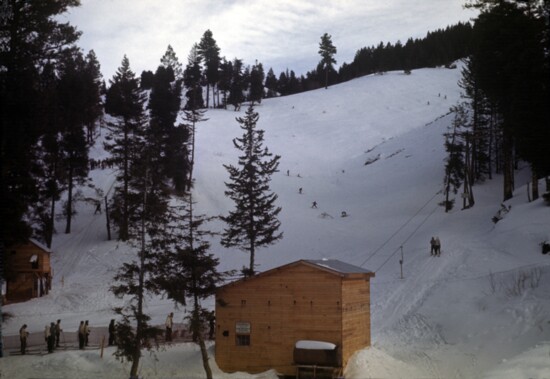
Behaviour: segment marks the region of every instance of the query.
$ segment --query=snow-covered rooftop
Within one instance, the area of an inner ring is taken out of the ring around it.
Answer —
[[[330,269],[339,273],[345,274],[366,273],[374,273],[371,271],[339,260],[333,259],[322,259],[318,260],[305,260],[305,262],[318,266]]]

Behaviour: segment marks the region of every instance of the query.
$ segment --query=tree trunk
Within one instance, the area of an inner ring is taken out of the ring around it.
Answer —
[[[212,371],[210,366],[209,363],[209,359],[207,350],[203,337],[202,333],[198,333],[198,342],[200,347],[203,364],[203,366],[205,370],[207,379],[212,379],[213,377]]]
[[[538,199],[539,198],[539,194],[538,177],[535,169],[532,166],[532,199],[533,201]]]
[[[512,149],[512,143],[511,138],[506,130],[504,131],[503,152],[504,157],[503,168],[503,202],[513,197],[513,170],[514,165]]]
[[[48,222],[47,229],[46,243],[48,248],[51,248],[51,243],[52,245],[54,227],[55,217],[55,198],[53,195],[51,201],[50,213]]]
[[[72,206],[72,204],[73,198],[72,200],[73,184],[73,170],[71,166],[69,170],[68,181],[68,194],[66,210],[67,214],[66,225],[65,233],[68,234],[71,232]]]

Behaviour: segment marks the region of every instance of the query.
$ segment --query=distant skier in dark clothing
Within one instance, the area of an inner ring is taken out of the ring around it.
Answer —
[[[97,213],[101,214],[101,202],[99,201],[97,201],[96,208],[94,214],[98,214]]]
[[[440,256],[441,254],[441,243],[439,239],[439,237],[435,237],[435,254],[436,256]]]
[[[113,318],[110,322],[108,329],[109,337],[108,341],[108,345],[111,346],[115,344],[115,336],[116,330],[115,321]]]
[[[315,201],[313,201],[311,208],[317,208],[317,202]]]

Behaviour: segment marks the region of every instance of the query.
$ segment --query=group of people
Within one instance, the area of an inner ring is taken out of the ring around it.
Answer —
[[[54,349],[60,347],[60,337],[62,332],[61,325],[61,320],[57,319],[57,323],[51,322],[51,324],[45,326],[44,333],[44,337],[47,348],[48,353],[53,353]],[[22,355],[26,354],[27,350],[27,341],[29,334],[26,323],[19,329],[20,343],[20,351]]]
[[[89,326],[89,321],[87,320],[85,321],[81,321],[78,329],[78,333],[79,349],[84,349],[86,345],[87,346],[88,346],[89,340],[89,336],[91,332],[91,330]]]
[[[60,347],[61,334],[63,331],[61,327],[61,321],[59,318],[56,323],[52,322],[50,325],[46,325],[44,331],[44,338],[47,348],[48,353],[52,353],[55,349]],[[78,331],[79,348],[83,350],[85,346],[88,346],[88,338],[91,332],[88,320],[84,321],[81,321]],[[22,355],[26,354],[27,350],[27,341],[29,336],[28,327],[25,323],[19,330],[20,342],[20,350]],[[113,324],[114,320],[112,320]]]
[[[441,243],[439,239],[439,237],[432,237],[430,241],[430,255],[433,256],[440,256],[441,254]]]
[[[60,323],[62,322],[58,318],[57,323],[52,322],[49,326],[47,324],[45,327],[44,336],[47,347],[48,352],[51,353],[55,350],[53,349],[60,347],[60,336],[62,331]]]

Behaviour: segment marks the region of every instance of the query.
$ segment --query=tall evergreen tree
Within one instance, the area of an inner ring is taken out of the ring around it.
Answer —
[[[548,102],[548,89],[541,78],[548,77],[548,58],[545,54],[544,35],[544,20],[537,11],[537,3],[523,2],[519,3],[486,1],[475,1],[474,5],[482,10],[474,27],[475,42],[471,57],[476,61],[475,72],[476,81],[491,103],[502,117],[502,141],[504,185],[503,190],[505,200],[513,196],[515,152],[532,164],[534,170],[538,172],[550,172],[550,162],[543,146],[550,136]]]
[[[336,47],[332,44],[331,36],[326,33],[321,37],[321,41],[319,45],[319,53],[322,59],[320,63],[324,69],[325,73],[325,89],[329,88],[328,87],[329,70],[334,70],[333,66],[336,62],[334,56],[337,52]]]
[[[154,346],[158,346],[158,338],[162,334],[162,330],[149,324],[151,318],[145,311],[145,301],[148,294],[159,292],[155,274],[155,270],[158,260],[158,240],[164,240],[162,232],[165,218],[158,210],[158,196],[148,196],[157,193],[150,177],[151,169],[150,162],[146,159],[141,162],[142,175],[135,180],[136,188],[142,187],[137,191],[137,197],[141,197],[141,204],[136,204],[135,217],[131,225],[134,230],[132,243],[138,250],[138,259],[122,265],[114,277],[115,283],[110,289],[116,297],[130,300],[123,306],[114,308],[114,312],[122,318],[117,327],[117,335],[115,356],[120,359],[125,359],[132,363],[130,371],[130,378],[137,378],[139,364],[143,349],[151,350]]]
[[[212,296],[225,275],[217,270],[219,259],[209,252],[210,244],[204,238],[214,233],[204,229],[204,225],[209,219],[203,215],[195,215],[194,210],[194,205],[191,191],[179,199],[181,203],[176,210],[177,215],[172,226],[173,230],[168,240],[169,242],[165,249],[166,252],[158,262],[158,280],[160,289],[166,293],[176,304],[185,305],[191,300],[191,311],[188,317],[194,341],[200,346],[202,359],[207,378],[212,379],[212,372],[209,362],[207,349],[203,336],[212,314],[201,304],[204,300]]]
[[[218,83],[218,87],[219,91],[223,93],[222,105],[224,109],[227,109],[228,97],[228,93],[230,92],[233,72],[233,66],[231,61],[228,61],[223,57],[220,67],[220,78]]]
[[[188,134],[188,144],[189,148],[186,150],[185,161],[187,165],[187,169],[185,173],[188,175],[185,182],[186,186],[186,191],[190,191],[193,184],[193,175],[195,160],[195,154],[196,148],[195,144],[196,138],[197,124],[201,122],[207,121],[204,116],[206,110],[196,109],[194,110],[188,110],[184,111],[184,120],[187,122],[180,127],[185,128]]]
[[[445,199],[443,203],[445,208],[445,212],[449,212],[453,208],[455,200],[451,198],[451,194],[456,194],[464,180],[465,169],[464,152],[464,137],[463,133],[468,124],[468,118],[465,105],[461,104],[453,108],[455,116],[449,131],[444,134],[445,138],[445,148],[448,154],[445,163],[444,193]]]
[[[257,63],[251,68],[250,79],[250,91],[249,100],[255,102],[260,103],[264,95],[264,72],[263,67],[261,63]]]
[[[268,98],[277,96],[277,92],[278,84],[277,79],[272,68],[270,68],[266,76],[265,82],[265,86],[267,89],[267,96]]]
[[[236,58],[233,60],[232,67],[233,68],[229,95],[227,101],[229,104],[233,105],[235,110],[239,110],[241,105],[245,100],[244,92],[245,84],[243,74],[243,64],[242,60]]]
[[[38,239],[50,247],[53,239],[56,204],[64,189],[65,182],[63,165],[64,159],[60,144],[61,136],[61,123],[58,90],[58,80],[54,64],[49,64],[44,67],[40,82],[40,92],[43,96],[42,107],[40,114],[43,121],[43,132],[38,147],[39,161],[42,162],[41,174],[37,181],[39,194],[33,214],[33,222]]]
[[[69,23],[61,23],[58,16],[64,13],[71,7],[80,5],[78,0],[61,0],[53,2],[34,0],[11,0],[2,2],[0,22],[0,100],[0,171],[0,196],[2,200],[0,208],[0,218],[4,224],[1,231],[0,247],[24,240],[30,236],[31,228],[25,216],[36,197],[37,187],[35,181],[36,143],[41,134],[42,121],[38,115],[41,100],[45,100],[38,91],[39,73],[48,61],[55,62],[63,50],[74,45],[81,34]]]
[[[105,109],[107,113],[114,117],[114,121],[107,123],[108,133],[105,144],[105,149],[111,153],[111,158],[117,170],[117,183],[112,200],[112,219],[117,224],[119,232],[119,238],[124,241],[129,239],[129,227],[133,200],[131,188],[132,170],[142,157],[142,153],[145,125],[147,121],[144,110],[145,96],[139,86],[138,80],[131,69],[128,58],[124,56],[121,65],[111,81],[111,85],[107,92]]]
[[[86,91],[85,89],[86,101],[86,106],[83,110],[84,122],[87,132],[86,136],[87,142],[90,146],[94,141],[94,136],[96,123],[103,113],[103,106],[101,98],[101,88],[103,81],[99,63],[96,55],[94,51],[90,50],[86,56],[84,72],[83,73],[85,81]]]
[[[255,255],[258,248],[270,245],[282,238],[282,233],[278,232],[281,222],[276,218],[282,209],[276,206],[277,195],[271,191],[269,185],[272,175],[277,172],[280,156],[271,154],[264,145],[264,131],[255,128],[260,116],[254,110],[252,103],[247,110],[245,116],[236,119],[244,133],[242,137],[233,139],[234,146],[242,152],[238,161],[238,166],[230,165],[224,165],[230,176],[230,181],[226,183],[227,190],[224,194],[234,201],[235,209],[222,219],[228,226],[223,232],[221,242],[224,247],[236,247],[250,254],[250,266],[242,271],[247,275],[253,275],[255,271]]]
[[[214,92],[214,87],[218,81],[219,77],[219,67],[221,60],[219,54],[220,50],[215,40],[211,31],[207,29],[204,33],[198,46],[198,50],[199,54],[202,58],[205,67],[203,72],[207,83],[207,88],[206,107],[209,107],[209,92],[210,86]],[[215,104],[213,104],[214,108]]]
[[[87,179],[89,167],[88,162],[88,146],[86,141],[85,132],[86,113],[81,110],[93,107],[96,99],[89,97],[89,82],[85,74],[86,68],[86,63],[81,53],[76,50],[63,57],[59,82],[60,113],[62,126],[60,146],[64,156],[64,163],[67,193],[67,199],[64,211],[66,216],[66,222],[65,233],[70,233],[74,209],[74,193],[76,185],[83,185]]]
[[[184,85],[186,86],[187,90],[186,94],[187,100],[186,104],[184,108],[188,110],[192,110],[199,109],[204,107],[204,102],[202,92],[201,79],[202,81],[201,66],[202,58],[199,52],[199,48],[197,44],[194,44],[188,56],[188,61],[183,76]]]
[[[167,50],[161,59],[161,64],[166,68],[171,68],[174,74],[174,76],[177,81],[181,81],[183,78],[183,68],[176,54],[171,45],[168,45]]]
[[[150,112],[150,121],[147,136],[147,143],[156,150],[151,156],[156,167],[155,174],[172,180],[175,190],[180,193],[185,190],[189,167],[187,145],[189,132],[184,124],[175,125],[181,104],[181,82],[175,78],[171,67],[159,66],[155,74],[148,104]]]

